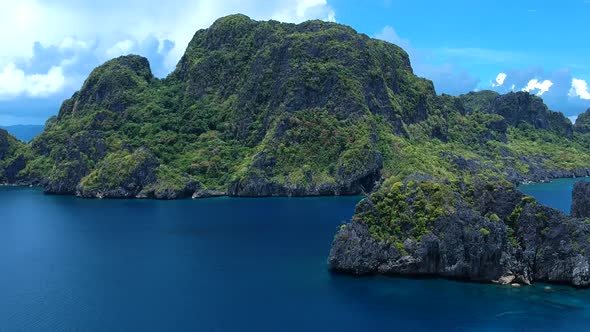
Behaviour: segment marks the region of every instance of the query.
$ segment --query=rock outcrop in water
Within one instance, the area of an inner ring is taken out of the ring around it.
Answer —
[[[583,218],[590,218],[590,182],[584,181],[580,181],[574,185],[572,196],[572,202],[571,213],[572,217]]]
[[[333,271],[362,275],[367,274],[382,274],[404,276],[435,276],[472,281],[527,284],[534,282],[566,283],[579,287],[588,287],[590,283],[590,224],[587,220],[568,217],[559,211],[538,204],[533,198],[525,196],[511,186],[499,184],[480,184],[462,191],[448,189],[447,185],[429,181],[411,182],[384,185],[393,187],[390,191],[381,189],[361,202],[358,206],[353,221],[341,227],[334,239],[328,262]]]

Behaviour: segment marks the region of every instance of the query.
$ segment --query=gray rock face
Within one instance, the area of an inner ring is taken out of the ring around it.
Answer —
[[[201,188],[201,184],[194,181],[190,181],[181,189],[175,189],[167,188],[163,190],[156,190],[147,194],[147,198],[153,198],[163,200],[171,200],[191,197],[195,192]]]
[[[19,172],[25,168],[26,164],[26,160],[24,156],[16,153],[17,146],[18,144],[16,139],[3,129],[0,129],[0,183],[5,184],[32,184],[32,180],[23,179],[19,176]]]
[[[506,227],[498,223],[494,223],[467,211],[462,211],[456,215],[437,221],[433,232],[426,235],[419,241],[407,238],[402,249],[384,242],[379,242],[372,238],[366,225],[355,222],[342,227],[334,240],[328,263],[333,270],[360,275],[377,273],[391,275],[426,276],[437,275],[450,278],[483,281],[497,280],[504,275],[513,273],[505,262],[510,260],[508,244],[506,240]]]
[[[226,192],[215,190],[210,190],[204,189],[206,190],[198,190],[193,193],[192,198],[195,199],[206,198],[217,197],[226,196],[227,194]]]
[[[573,127],[570,121],[561,113],[551,112],[543,102],[541,98],[532,95],[527,92],[518,92],[516,93],[510,93],[500,96],[493,101],[487,111],[491,113],[495,113],[503,116],[510,125],[517,126],[522,123],[527,123],[538,129],[543,129],[552,130],[570,138],[573,137]]]
[[[578,133],[583,134],[590,133],[590,108],[583,113],[579,115],[574,125],[574,130]]]
[[[9,138],[9,134],[4,129],[0,129],[0,160],[4,159],[7,155],[9,151],[10,145]]]
[[[126,108],[134,103],[135,95],[129,92],[138,89],[141,81],[148,82],[154,78],[150,68],[149,62],[146,58],[134,55],[128,55],[113,59],[100,66],[94,70],[85,82],[81,90],[73,95],[71,99],[65,100],[59,111],[58,118],[63,118],[65,115],[84,111],[79,109],[79,105],[92,105],[96,107],[119,113],[123,112]]]
[[[382,158],[379,154],[375,154],[369,163],[360,171],[351,174],[343,170],[339,171],[337,183],[321,183],[309,186],[281,184],[260,176],[260,173],[265,174],[265,167],[272,167],[273,163],[263,162],[257,162],[255,166],[259,171],[258,174],[253,174],[246,178],[231,184],[227,194],[230,196],[253,197],[284,196],[291,196],[295,197],[308,196],[314,196],[353,195],[371,192],[377,183],[381,180]]]
[[[35,181],[21,179],[18,173],[26,167],[26,159],[22,156],[18,156],[8,165],[4,171],[4,180],[9,183],[18,184],[30,184]]]
[[[156,170],[160,163],[155,155],[145,148],[141,148],[137,151],[146,155],[134,168],[129,170],[128,176],[122,180],[118,187],[114,188],[96,189],[87,189],[79,184],[76,189],[76,195],[87,198],[132,198],[146,196],[149,194],[141,192],[157,181]],[[157,198],[166,199],[171,193],[162,192],[162,197]],[[148,193],[154,195],[153,191]]]
[[[558,211],[541,205],[516,191],[495,189],[476,193],[477,200],[472,203],[459,199],[452,214],[438,218],[428,233],[417,239],[408,235],[402,246],[386,241],[376,241],[365,221],[356,217],[351,223],[342,226],[335,236],[328,260],[329,267],[333,271],[357,275],[376,274],[411,276],[434,276],[471,281],[504,283],[509,279],[511,283],[528,284],[535,282],[565,283],[578,287],[590,287],[590,224],[582,219],[571,218]],[[376,208],[370,197],[359,204],[355,216],[366,215]]]
[[[71,195],[76,193],[76,189],[81,179],[88,174],[89,170],[86,164],[81,159],[81,157],[73,157],[67,165],[60,170],[59,176],[45,180],[42,183],[44,192],[46,193],[60,195]]]
[[[571,213],[572,217],[583,218],[590,218],[590,182],[582,181],[575,184],[572,195],[572,204]]]

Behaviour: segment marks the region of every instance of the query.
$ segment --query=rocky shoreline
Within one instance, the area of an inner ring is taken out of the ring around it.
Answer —
[[[411,277],[416,276],[438,277],[476,282],[521,285],[529,285],[534,282],[565,284],[581,288],[590,288],[590,213],[586,212],[570,217],[559,211],[542,205],[511,187],[494,187],[484,186],[477,189],[473,196],[469,197],[456,193],[450,212],[436,219],[429,230],[419,238],[411,236],[412,230],[408,228],[403,231],[398,243],[376,239],[371,229],[373,224],[368,221],[380,213],[372,197],[368,197],[359,204],[352,222],[342,226],[335,236],[328,260],[329,267],[333,272],[357,275],[372,275],[376,274]],[[590,198],[587,194],[588,185],[577,185],[573,193],[574,206],[589,206]]]
[[[41,186],[46,194],[65,195],[73,195],[84,198],[144,199],[170,200],[191,198],[195,199],[215,197],[295,197],[342,196],[369,195],[383,180],[379,168],[367,172],[361,176],[338,184],[322,184],[309,188],[298,186],[288,186],[259,179],[253,178],[231,184],[227,190],[211,189],[203,188],[199,183],[189,182],[181,189],[166,189],[158,191],[149,187],[149,183],[142,183],[136,184],[131,180],[127,186],[114,189],[100,189],[86,190],[80,186],[73,188],[65,184],[50,183],[46,181],[21,181],[14,183],[1,183],[0,186]],[[515,186],[536,183],[546,183],[556,179],[565,178],[590,178],[590,167],[573,171],[563,171],[559,170],[549,171],[536,168],[536,173],[525,175],[520,174],[512,180]]]

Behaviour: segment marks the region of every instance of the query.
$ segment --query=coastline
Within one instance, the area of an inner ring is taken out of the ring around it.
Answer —
[[[586,219],[569,216],[563,211],[546,205],[506,184],[481,184],[468,193],[441,188],[433,182],[425,181],[418,184],[412,182],[400,183],[391,190],[394,194],[390,196],[377,192],[360,203],[352,220],[340,228],[334,238],[327,263],[332,271],[356,276],[371,275],[401,276],[411,278],[423,276],[473,282],[506,284],[517,287],[539,282],[568,285],[578,288],[590,288],[590,241],[590,226]],[[422,211],[421,202],[431,202],[430,215],[416,214]],[[393,214],[383,211],[385,202],[392,210],[399,206],[406,206],[403,211]],[[391,221],[406,220],[404,228],[385,228],[389,225],[397,225]]]

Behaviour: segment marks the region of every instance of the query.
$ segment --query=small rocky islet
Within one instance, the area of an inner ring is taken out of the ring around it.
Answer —
[[[429,180],[413,181],[385,183],[386,189],[381,189],[359,203],[352,221],[340,228],[333,242],[328,261],[332,270],[356,275],[377,274],[400,276],[437,276],[454,279],[517,285],[528,285],[534,282],[568,284],[578,287],[590,287],[590,218],[588,190],[590,183],[583,181],[576,184],[573,193],[572,216],[567,216],[562,212],[539,204],[531,197],[523,194],[510,185],[499,183],[477,183],[467,190],[453,190],[447,185]]]
[[[226,195],[256,197],[274,196],[369,195],[359,203],[352,221],[336,233],[329,260],[331,270],[356,274],[431,275],[485,282],[495,281],[526,284],[537,281],[566,283],[581,287],[590,285],[588,258],[590,242],[587,207],[588,190],[576,185],[572,217],[544,206],[516,190],[519,183],[590,174],[590,110],[580,116],[574,125],[561,113],[550,110],[541,98],[522,91],[503,95],[490,91],[473,92],[460,96],[438,95],[431,81],[414,75],[408,54],[398,46],[363,35],[344,25],[319,21],[289,24],[272,21],[257,22],[241,14],[218,19],[210,28],[197,31],[175,70],[165,79],[154,78],[147,58],[131,55],[113,59],[93,70],[79,91],[63,103],[58,114],[47,121],[44,132],[29,143],[20,142],[0,128],[0,184],[40,185],[46,193],[95,198],[152,198],[159,199],[196,198]]]

